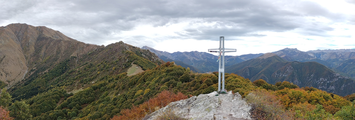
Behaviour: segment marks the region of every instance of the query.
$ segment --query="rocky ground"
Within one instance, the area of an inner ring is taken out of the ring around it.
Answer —
[[[209,94],[201,94],[198,96],[194,96],[184,100],[173,102],[166,106],[145,117],[146,120],[154,120],[160,117],[170,117],[175,116],[183,119],[206,120],[238,120],[251,119],[249,112],[251,108],[246,101],[242,99],[241,95],[238,93],[233,94],[231,91],[226,94],[220,94],[216,97],[217,93],[216,91]]]

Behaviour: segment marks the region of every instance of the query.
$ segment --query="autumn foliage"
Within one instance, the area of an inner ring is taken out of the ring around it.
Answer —
[[[187,96],[179,92],[180,93],[175,94],[172,92],[167,91],[165,90],[158,94],[153,98],[142,104],[138,106],[134,106],[130,109],[125,109],[120,112],[120,116],[115,116],[110,120],[120,120],[139,119],[140,119],[146,116],[145,115],[149,114],[167,105],[171,102],[177,101],[179,100],[186,99],[187,97]]]
[[[344,98],[337,95],[327,93],[327,92],[319,90],[309,90],[308,88],[300,89],[299,88],[295,89],[291,89],[285,88],[287,89],[280,90],[276,93],[281,99],[282,103],[285,107],[289,109],[293,107],[298,104],[307,103],[314,105],[320,104],[328,112],[333,114],[340,110],[341,108],[342,107],[350,104],[350,102],[345,99]]]
[[[10,112],[6,110],[1,107],[0,108],[0,120],[13,120],[12,116],[11,118],[9,114]]]
[[[251,117],[255,119],[261,120],[268,119],[293,119],[293,115],[292,111],[286,110],[282,103],[276,95],[272,94],[272,92],[269,92],[265,90],[261,89],[262,90],[256,90],[252,92],[247,96],[246,95],[246,100],[251,104],[252,108],[251,113]]]

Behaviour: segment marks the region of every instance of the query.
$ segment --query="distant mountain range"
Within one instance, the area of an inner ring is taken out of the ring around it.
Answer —
[[[218,64],[217,59],[218,61],[218,56],[205,52],[199,52],[195,51],[191,52],[178,52],[170,53],[162,51],[156,50],[150,47],[145,46],[141,48],[143,49],[147,49],[154,53],[160,58],[164,61],[174,61],[175,63],[184,67],[188,67],[192,70],[205,73],[206,72],[213,72],[217,70],[218,68]],[[242,62],[248,60],[261,56],[263,54],[247,54],[249,55],[235,56],[225,56],[226,61],[225,62],[225,66],[229,66],[237,64]]]
[[[350,77],[355,78],[355,69],[351,69],[351,68],[355,68],[355,64],[352,63],[355,61],[355,49],[350,49],[330,50],[317,50],[305,52],[300,51],[296,49],[293,49],[287,48],[273,53],[275,54],[286,60],[290,61],[309,62],[317,62],[326,66],[331,69],[340,73],[341,75]]]
[[[275,84],[276,82],[289,81],[301,87],[309,86],[324,90],[328,92],[335,93],[341,95],[347,95],[355,92],[352,86],[355,85],[353,78],[355,78],[355,49],[341,50],[319,50],[304,52],[294,49],[287,48],[272,53],[262,54],[250,54],[239,56],[226,56],[226,73],[235,73],[243,77],[248,78],[252,81],[259,79],[265,79],[268,83]],[[184,67],[189,67],[193,70],[199,72],[213,72],[218,70],[218,62],[216,62],[219,57],[205,52],[179,52],[171,53],[159,51],[146,46],[142,49],[147,49],[154,53],[164,61],[175,61],[175,63]]]
[[[287,61],[273,53],[269,53],[255,59],[253,59],[234,65],[230,66],[225,70],[240,75],[253,81],[255,80],[262,79],[266,81],[271,84],[275,84],[278,82],[288,81],[293,83],[301,87],[314,87],[328,92],[337,94],[342,95],[347,95],[355,92],[355,88],[351,86],[355,86],[355,81],[347,77],[344,77],[323,65],[316,62],[309,62]]]
[[[317,50],[305,52],[290,48],[286,48],[272,53],[288,61],[309,62],[316,62],[326,66],[331,69],[339,73],[344,76],[349,77],[355,78],[355,69],[351,69],[355,67],[355,49],[326,50]],[[197,72],[212,72],[218,70],[218,61],[217,63],[218,56],[205,52],[178,52],[170,53],[156,50],[150,47],[144,46],[143,49],[147,49],[156,54],[160,58],[164,61],[175,61],[175,63],[184,67],[189,67],[193,70]],[[264,54],[245,54],[247,55],[235,56],[226,56],[226,67],[230,66],[252,59],[256,58]]]

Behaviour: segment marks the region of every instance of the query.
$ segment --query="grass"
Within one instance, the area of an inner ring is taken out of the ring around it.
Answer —
[[[141,67],[138,66],[134,64],[132,64],[132,65],[127,71],[127,76],[132,76],[142,72],[144,72]]]

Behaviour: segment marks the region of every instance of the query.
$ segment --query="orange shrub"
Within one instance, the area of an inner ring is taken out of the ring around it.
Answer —
[[[256,90],[254,91],[253,91],[248,95],[246,97],[247,102],[251,104],[252,106],[251,114],[252,118],[257,119],[293,119],[293,115],[292,111],[285,110],[284,106],[281,103],[278,97],[271,92],[264,90]]]
[[[9,114],[10,112],[6,110],[1,107],[0,108],[0,120],[13,120],[12,116],[11,118]]]
[[[337,95],[331,94],[317,89],[311,88],[305,87],[307,88],[299,89],[300,88],[292,89],[288,89],[288,88],[276,91],[276,95],[280,97],[282,104],[287,108],[285,109],[290,109],[296,105],[305,103],[313,105],[317,105],[318,104],[322,105],[324,109],[328,112],[333,114],[340,110],[341,108],[342,107],[350,104],[351,103],[344,98]]]
[[[130,109],[125,109],[120,112],[121,115],[119,116],[115,116],[110,120],[120,120],[139,119],[145,117],[145,115],[149,114],[167,105],[172,102],[184,99],[188,98],[187,97],[187,96],[179,92],[178,94],[173,94],[175,93],[171,92],[165,90],[160,93],[156,95],[156,97],[149,100],[138,106],[134,106]]]

